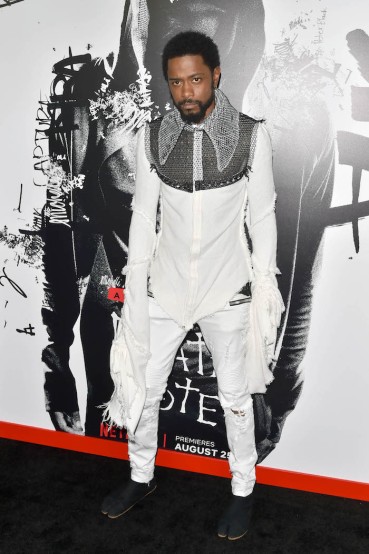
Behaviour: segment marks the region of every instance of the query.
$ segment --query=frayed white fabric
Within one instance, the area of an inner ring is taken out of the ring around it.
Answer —
[[[246,368],[248,379],[250,393],[264,393],[267,386],[273,381],[273,374],[270,369],[273,362],[277,336],[277,330],[280,324],[281,319],[281,315],[284,310],[284,305],[274,275],[265,275],[258,278],[252,283],[252,300],[250,310],[250,324],[246,338]]]
[[[116,335],[112,344],[110,356],[111,374],[114,385],[114,392],[109,402],[105,407],[102,419],[110,425],[115,425],[120,428],[125,427],[133,434],[136,427],[144,405],[146,394],[145,375],[145,371],[150,355],[149,351],[137,343],[123,316],[120,321]]]

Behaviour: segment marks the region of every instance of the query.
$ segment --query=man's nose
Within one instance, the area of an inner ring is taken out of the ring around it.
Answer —
[[[193,87],[191,82],[189,81],[184,81],[182,89],[182,97],[185,99],[192,98],[193,96]]]

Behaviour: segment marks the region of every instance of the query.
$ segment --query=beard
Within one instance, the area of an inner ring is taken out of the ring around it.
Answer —
[[[206,102],[202,102],[198,100],[188,99],[177,103],[173,101],[174,104],[179,111],[182,119],[185,123],[190,124],[197,124],[201,122],[205,118],[206,112],[213,102],[215,98],[214,88],[213,86],[212,91],[210,96]],[[187,104],[195,104],[199,107],[199,111],[195,113],[187,113],[183,111],[183,107]]]

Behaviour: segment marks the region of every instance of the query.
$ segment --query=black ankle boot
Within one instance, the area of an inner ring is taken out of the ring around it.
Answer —
[[[230,503],[218,522],[218,526],[217,533],[220,538],[224,538],[228,537],[229,540],[237,540],[247,533],[251,516],[253,499],[253,495],[251,493],[249,496],[243,497],[233,495]]]
[[[103,501],[101,508],[101,512],[111,518],[117,518],[127,512],[137,503],[155,490],[157,485],[155,479],[153,479],[148,483],[139,483],[130,479],[129,482],[111,492]]]

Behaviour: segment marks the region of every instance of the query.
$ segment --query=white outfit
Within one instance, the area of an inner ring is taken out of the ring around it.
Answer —
[[[133,434],[141,415],[146,396],[145,373],[150,354],[150,326],[148,314],[147,280],[149,275],[154,296],[166,313],[184,329],[189,329],[194,322],[222,308],[247,281],[252,281],[252,299],[245,365],[250,393],[263,393],[273,377],[268,367],[273,359],[276,334],[283,305],[276,282],[276,248],[275,195],[272,171],[272,154],[270,140],[264,124],[259,124],[252,168],[248,178],[244,177],[230,186],[188,193],[165,185],[150,167],[145,151],[144,128],[138,131],[136,161],[136,185],[129,239],[128,265],[123,270],[127,275],[124,308],[121,321],[111,350],[111,369],[115,390],[105,412],[106,420],[120,427],[125,427]],[[250,256],[244,233],[244,214],[245,206],[253,250]],[[157,237],[155,230],[159,197],[161,197],[161,228]]]
[[[254,124],[251,138],[255,147],[249,174],[219,187],[205,184],[203,189],[196,188],[203,175],[202,139],[204,131],[211,138],[217,157],[217,166],[227,164],[235,144],[233,133],[238,116],[223,94],[217,91],[215,108],[202,124],[191,129],[193,160],[193,189],[189,191],[164,183],[150,165],[145,146],[144,128],[139,131],[137,141],[136,186],[129,240],[129,250],[124,308],[111,354],[111,367],[115,390],[104,415],[110,422],[127,428],[133,481],[146,482],[152,479],[156,451],[159,404],[164,392],[177,350],[189,329],[197,321],[212,356],[218,382],[219,398],[224,411],[230,454],[233,493],[242,496],[250,494],[254,485],[256,456],[251,392],[264,392],[272,377],[269,367],[273,355],[277,330],[283,305],[276,282],[276,248],[275,195],[272,171],[272,155],[269,137],[263,124]],[[252,303],[229,306],[229,302],[248,281],[252,282]],[[178,114],[170,116],[164,151],[166,157],[174,144],[171,133],[178,133]],[[244,229],[245,209],[254,252],[250,255]],[[160,232],[156,235],[156,222],[159,199],[161,213]],[[155,301],[147,296],[148,276]],[[226,147],[222,145],[223,129],[227,136]],[[182,157],[182,149],[176,155]]]

